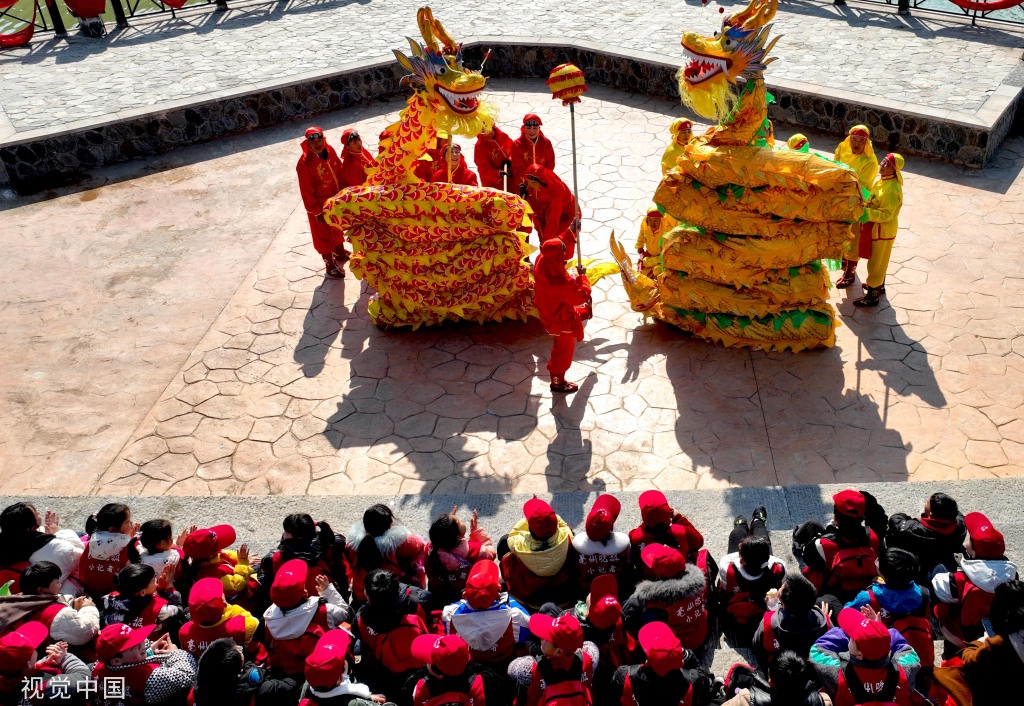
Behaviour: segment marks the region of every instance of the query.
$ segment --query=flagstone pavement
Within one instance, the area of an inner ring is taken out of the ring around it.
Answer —
[[[964,172],[948,165],[911,159],[905,174],[906,201],[882,307],[860,312],[849,303],[857,291],[833,292],[843,323],[835,349],[792,355],[729,350],[692,339],[629,311],[620,283],[608,277],[595,288],[595,313],[569,376],[582,384],[576,396],[551,396],[544,368],[551,342],[536,323],[450,326],[413,332],[380,331],[368,321],[364,282],[325,280],[309,237],[292,170],[303,126],[297,124],[226,140],[99,172],[86,185],[0,203],[4,212],[0,365],[0,477],[6,494],[306,494],[515,493],[989,478],[1019,474],[1024,466],[1023,278],[1018,265],[1024,246],[1024,138],[1012,137],[983,172]],[[594,87],[577,111],[585,255],[605,259],[612,229],[630,246],[659,176],[659,157],[678,105]],[[494,80],[489,91],[509,123],[528,110],[538,112],[557,147],[559,173],[570,179],[568,117],[540,81]],[[375,136],[403,105],[396,101],[325,115],[323,125],[334,142],[345,125]],[[812,146],[831,152],[829,139],[811,134]]]

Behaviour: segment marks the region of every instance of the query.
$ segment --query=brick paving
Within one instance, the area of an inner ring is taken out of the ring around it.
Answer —
[[[131,28],[96,41],[72,33],[67,40],[39,39],[29,47],[0,53],[0,85],[13,88],[0,97],[0,139],[36,129],[57,129],[80,120],[114,119],[120,114],[197,100],[313,72],[341,68],[351,62],[388,55],[415,31],[415,11],[423,0],[332,1],[313,3],[238,4],[228,12],[133,20]],[[774,32],[782,35],[775,53],[785,59],[770,66],[767,78],[794,81],[813,91],[814,86],[854,91],[873,102],[888,101],[940,112],[976,113],[1018,64],[1024,39],[1017,29],[975,28],[948,20],[898,17],[889,9],[785,1],[779,9]],[[679,58],[679,36],[684,29],[713,30],[721,20],[715,8],[667,0],[619,6],[593,0],[535,0],[527,4],[482,0],[472,3],[442,0],[432,3],[435,13],[460,40],[473,36],[544,36],[583,40]],[[722,6],[731,9],[739,3],[726,1]]]
[[[414,332],[383,332],[369,323],[363,282],[324,280],[292,178],[299,125],[183,150],[180,156],[105,171],[89,191],[15,201],[1,274],[18,295],[4,302],[3,372],[8,382],[0,411],[0,458],[6,493],[206,494],[336,494],[501,493],[704,488],[882,481],[971,479],[1018,475],[1024,467],[1024,361],[1020,230],[1024,220],[1024,139],[1012,137],[982,173],[965,173],[949,165],[911,160],[906,173],[906,202],[882,308],[856,311],[847,292],[832,296],[844,321],[835,349],[796,355],[727,350],[685,337],[667,325],[641,322],[612,278],[596,287],[595,314],[569,377],[582,383],[575,397],[551,397],[544,368],[551,342],[536,323],[445,327]],[[586,254],[607,258],[607,237],[614,228],[629,245],[658,179],[659,156],[678,105],[594,87],[578,111]],[[540,81],[498,80],[489,91],[508,121],[528,111],[538,111],[558,149],[559,173],[569,175],[568,118]],[[372,136],[394,119],[401,101],[330,115],[325,124],[333,141],[346,124]],[[828,139],[811,133],[812,146],[832,149]]]

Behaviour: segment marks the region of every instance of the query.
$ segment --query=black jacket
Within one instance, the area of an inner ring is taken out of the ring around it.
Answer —
[[[791,650],[806,656],[815,642],[828,631],[829,625],[820,608],[815,607],[810,613],[801,617],[785,616],[781,610],[775,612],[771,619],[772,634],[779,647],[768,648],[765,644],[763,620],[759,622],[751,644],[758,666],[762,670],[766,670],[774,654],[784,650]]]
[[[887,546],[902,548],[917,556],[921,567],[916,579],[920,586],[930,586],[930,578],[937,566],[944,566],[946,571],[955,571],[957,566],[953,555],[962,551],[966,535],[963,515],[959,514],[955,522],[933,520],[926,518],[911,517],[903,513],[896,513],[889,518],[886,539]]]
[[[626,679],[628,675],[636,706],[677,706],[682,701],[691,685],[693,689],[692,702],[694,706],[704,706],[713,702],[717,689],[713,676],[702,670],[685,668],[670,672],[664,676],[659,676],[652,668],[645,664],[620,666],[612,676],[611,689],[616,704],[621,702]]]

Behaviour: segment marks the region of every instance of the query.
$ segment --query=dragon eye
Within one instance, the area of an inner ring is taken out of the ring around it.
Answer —
[[[731,46],[732,42],[731,39],[726,39],[724,43],[724,46],[727,47]]]
[[[713,36],[717,39],[719,37],[720,33],[719,31],[715,31]]]

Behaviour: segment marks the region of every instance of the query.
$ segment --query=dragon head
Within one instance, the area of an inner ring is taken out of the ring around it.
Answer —
[[[409,37],[411,57],[394,50],[399,65],[412,73],[402,79],[404,84],[414,88],[433,110],[435,115],[434,126],[449,133],[473,137],[493,125],[493,108],[479,98],[487,81],[480,72],[463,67],[462,44],[456,43],[441,23],[433,17],[431,9],[426,7],[418,11],[417,18],[424,45]]]
[[[746,8],[725,18],[720,31],[708,38],[694,32],[684,32],[681,42],[687,62],[677,74],[681,98],[686,105],[703,117],[720,122],[732,109],[738,97],[737,82],[740,78],[749,80],[761,78],[766,66],[775,59],[766,57],[779,38],[767,41],[771,27],[768,23],[776,13],[779,0],[751,0]]]

